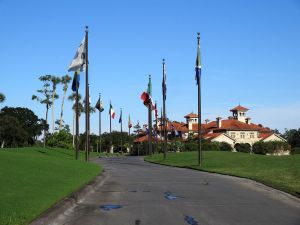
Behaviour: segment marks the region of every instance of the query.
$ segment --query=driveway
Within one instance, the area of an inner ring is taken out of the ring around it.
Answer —
[[[96,160],[105,167],[105,179],[102,185],[89,195],[74,208],[63,216],[61,224],[70,225],[180,225],[186,224],[197,225],[294,225],[300,225],[300,199],[270,188],[250,180],[185,169],[168,167],[144,162],[142,157],[110,157]]]

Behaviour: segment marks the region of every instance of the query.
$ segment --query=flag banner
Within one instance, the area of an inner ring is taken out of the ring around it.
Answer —
[[[99,110],[101,112],[105,111],[104,110],[102,99],[101,102],[99,98],[96,104],[95,107],[95,108]]]
[[[79,89],[80,79],[80,75],[78,71],[76,71],[75,70],[74,75],[72,83],[72,91],[75,92],[76,92],[77,89]]]
[[[130,116],[129,114],[128,127],[129,128],[133,127],[132,126],[131,119],[130,121]]]
[[[197,85],[199,85],[201,73],[201,62],[200,47],[200,36],[198,36],[198,46],[197,51],[196,64],[195,69],[196,73],[195,78]]]
[[[122,109],[121,111],[119,121],[119,123],[122,123]]]
[[[147,108],[150,102],[151,102],[150,95],[148,94],[149,93],[144,91],[141,96],[141,100],[142,100],[144,105],[145,105]]]
[[[158,112],[157,108],[157,104],[156,102],[154,106],[155,114],[156,120],[158,117]]]
[[[165,63],[163,63],[163,76],[162,85],[162,89],[163,99],[166,100],[166,94],[167,90],[166,83],[166,74]]]
[[[115,112],[110,102],[110,107],[109,114],[113,120],[115,117]]]
[[[81,43],[77,50],[75,55],[69,67],[68,71],[74,71],[78,70],[83,71],[85,68],[84,69],[86,53],[84,52],[86,51],[85,44],[85,38],[84,38]]]

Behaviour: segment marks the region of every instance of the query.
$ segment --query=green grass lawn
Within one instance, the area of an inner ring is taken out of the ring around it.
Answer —
[[[55,149],[31,148],[20,148],[18,149],[0,149],[0,201],[0,225],[16,225],[27,224],[47,209],[68,195],[77,190],[84,185],[100,174],[102,169],[97,165],[92,163],[84,163],[84,153],[81,153],[79,161],[74,160],[74,150]]]
[[[202,170],[206,171],[232,175],[242,177],[249,178],[258,181],[267,185],[284,191],[300,197],[300,155],[284,156],[270,156],[251,154],[215,151],[205,151],[203,154],[203,166]],[[148,161],[168,165],[196,169],[201,170],[198,165],[198,152],[183,152],[181,153],[168,153],[166,161],[163,160],[163,154],[156,154],[151,157],[147,156],[144,160]]]

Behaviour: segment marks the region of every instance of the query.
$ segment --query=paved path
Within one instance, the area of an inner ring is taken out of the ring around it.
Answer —
[[[69,225],[183,225],[259,225],[300,225],[300,200],[283,193],[248,180],[184,169],[166,167],[145,162],[139,157],[123,157],[121,158],[106,158],[97,160],[105,167],[106,178],[102,186],[88,196],[72,210],[64,216],[62,224]],[[107,210],[100,209],[104,205],[119,205],[123,208]]]

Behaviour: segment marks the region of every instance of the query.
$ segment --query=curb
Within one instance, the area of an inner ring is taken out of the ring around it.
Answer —
[[[48,209],[44,212],[37,218],[33,220],[30,224],[31,225],[58,225],[61,220],[79,204],[76,203],[79,203],[91,193],[92,193],[98,188],[103,185],[103,184],[108,177],[108,174],[103,170],[102,174],[97,176],[96,178],[80,189],[78,191],[74,192]]]

